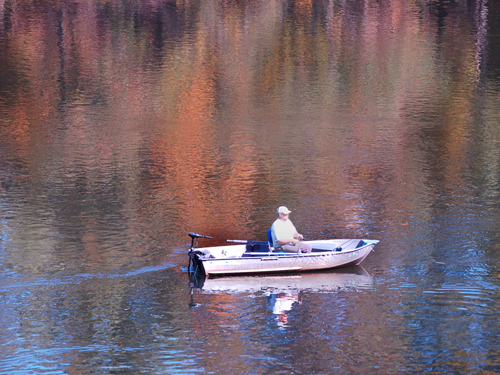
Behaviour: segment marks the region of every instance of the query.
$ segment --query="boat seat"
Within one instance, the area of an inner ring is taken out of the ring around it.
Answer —
[[[272,228],[271,228],[267,230],[267,236],[269,248],[270,251],[272,251],[274,250],[273,243],[272,232]]]
[[[322,249],[312,248],[312,251],[310,251],[314,253],[323,252],[330,252],[331,250],[326,249]]]
[[[366,243],[365,244],[364,240],[360,240],[356,247],[357,248],[364,246]]]
[[[245,252],[242,255],[242,257],[246,257],[261,256],[263,252],[264,253],[270,252],[269,247],[267,243],[263,241],[260,242],[256,243],[247,243],[245,248]]]
[[[252,252],[256,249],[254,249],[254,244],[246,244],[245,251],[246,252]]]
[[[242,257],[250,257],[254,256],[253,252],[257,252],[259,251],[259,247],[258,244],[256,249],[256,245],[252,243],[249,244],[246,244],[245,248],[245,252],[242,255]]]

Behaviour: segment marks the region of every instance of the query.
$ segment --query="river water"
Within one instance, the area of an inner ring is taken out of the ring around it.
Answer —
[[[121,374],[212,373],[289,374],[491,374],[500,372],[500,239],[497,232],[500,224],[500,3],[480,0],[313,0],[199,1],[0,0],[0,374]],[[222,244],[228,239],[264,240],[279,205],[289,206],[294,224],[308,239],[361,238],[381,240],[361,266],[337,271],[257,277],[190,279],[186,270],[190,231],[215,237],[212,241],[200,239],[200,245]]]

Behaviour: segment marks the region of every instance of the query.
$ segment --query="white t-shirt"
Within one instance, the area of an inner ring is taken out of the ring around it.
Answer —
[[[273,313],[276,314],[282,314],[287,312],[285,311],[290,311],[292,308],[294,303],[298,301],[298,295],[292,295],[291,293],[287,293],[285,296],[281,296],[277,297],[275,303],[273,307]]]
[[[276,247],[282,246],[276,242],[279,240],[286,239],[293,239],[294,234],[298,232],[297,231],[291,220],[287,219],[286,221],[283,221],[278,218],[273,224],[271,230],[272,228],[273,246]]]

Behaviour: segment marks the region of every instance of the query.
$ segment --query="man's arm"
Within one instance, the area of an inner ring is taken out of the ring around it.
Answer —
[[[285,245],[288,244],[293,243],[295,244],[299,242],[299,240],[297,239],[283,239],[281,240],[277,240],[276,242],[281,245]]]
[[[291,239],[285,239],[277,240],[276,242],[281,245],[285,245],[291,243],[297,244],[299,242],[303,239],[303,236],[297,232],[295,232],[293,236],[295,238]]]

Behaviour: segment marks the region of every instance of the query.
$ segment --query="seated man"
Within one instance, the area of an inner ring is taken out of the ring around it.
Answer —
[[[290,211],[284,206],[278,207],[278,217],[271,227],[271,231],[273,242],[273,246],[278,250],[284,250],[285,252],[300,253],[300,252],[309,253],[312,251],[312,247],[308,244],[302,243],[303,236],[297,232],[295,227],[289,218]]]

